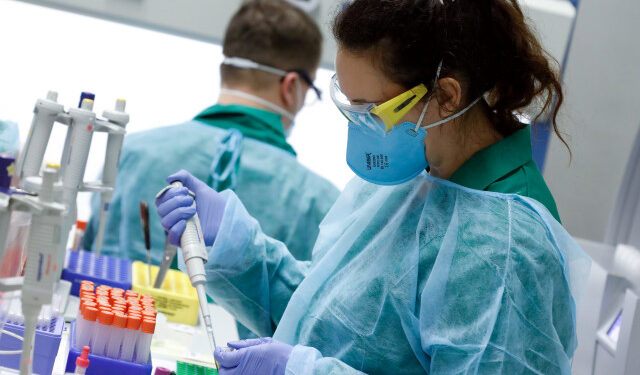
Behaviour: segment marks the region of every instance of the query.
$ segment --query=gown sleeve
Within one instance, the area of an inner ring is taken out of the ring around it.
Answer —
[[[260,336],[272,336],[294,291],[306,275],[311,265],[311,261],[299,261],[294,258],[283,243],[272,238],[263,233],[257,220],[250,216],[238,197],[231,190],[221,193],[227,202],[218,234],[212,247],[208,248],[208,261],[206,265],[207,279],[206,291],[213,300],[234,315],[239,322]]]
[[[317,349],[310,347],[300,345],[296,345],[292,351],[286,366],[285,375],[363,375],[364,373],[353,368],[338,359],[330,357],[323,357]]]

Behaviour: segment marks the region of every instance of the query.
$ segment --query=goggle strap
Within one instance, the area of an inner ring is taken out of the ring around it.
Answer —
[[[237,68],[244,69],[255,69],[259,70],[276,75],[280,76],[284,76],[288,73],[286,71],[269,66],[261,64],[251,60],[243,58],[237,57],[225,57],[222,63],[224,65],[228,65],[233,66]]]
[[[253,101],[260,104],[278,114],[287,118],[291,121],[294,121],[295,115],[281,107],[265,99],[252,94],[247,93],[239,90],[227,89],[224,88],[220,90],[220,94],[225,94]]]

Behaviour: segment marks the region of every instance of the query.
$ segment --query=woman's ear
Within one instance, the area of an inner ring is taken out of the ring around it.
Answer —
[[[439,105],[440,116],[444,119],[459,110],[459,106],[462,100],[461,87],[460,83],[456,79],[449,77],[443,78],[438,81],[437,89],[437,97]]]

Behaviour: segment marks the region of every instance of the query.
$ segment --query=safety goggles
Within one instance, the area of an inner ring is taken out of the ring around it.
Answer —
[[[330,94],[333,101],[342,114],[350,121],[355,124],[370,130],[382,136],[386,135],[394,126],[398,124],[405,115],[427,94],[428,90],[424,84],[420,84],[409,90],[381,104],[371,103],[353,105],[341,90],[335,73],[331,80],[330,89]]]
[[[227,65],[242,69],[254,69],[280,76],[282,81],[287,74],[293,72],[297,74],[311,89],[315,94],[315,96],[305,97],[305,105],[311,105],[322,99],[322,92],[319,88],[315,86],[313,80],[308,72],[302,69],[284,70],[258,63],[248,59],[237,57],[225,57],[222,63],[223,65]]]

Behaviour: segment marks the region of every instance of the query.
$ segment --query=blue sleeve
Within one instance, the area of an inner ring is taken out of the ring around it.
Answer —
[[[354,369],[338,359],[329,357],[322,357],[321,353],[316,349],[311,347],[296,345],[292,351],[286,366],[285,375],[330,375],[334,374],[349,375],[361,375],[365,373]]]
[[[289,252],[283,243],[269,237],[263,233],[258,222],[250,216],[236,195],[228,190],[222,193],[227,202],[219,231],[213,246],[209,250],[207,268],[207,292],[215,302],[230,311],[238,321],[260,336],[272,336],[294,291],[306,275],[310,266],[310,261],[297,261]]]

